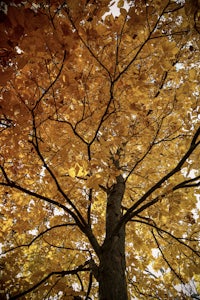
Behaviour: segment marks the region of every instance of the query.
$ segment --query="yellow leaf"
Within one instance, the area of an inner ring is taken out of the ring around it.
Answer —
[[[190,71],[189,69],[189,77],[191,81],[196,80],[197,80],[196,70],[195,69],[191,69]]]
[[[69,176],[73,178],[75,178],[76,174],[76,171],[74,167],[73,167],[69,169],[68,172]]]

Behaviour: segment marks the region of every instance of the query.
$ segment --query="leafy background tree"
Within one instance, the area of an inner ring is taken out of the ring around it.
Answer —
[[[1,48],[0,52],[1,66],[0,71],[1,97],[0,101],[1,171],[0,179],[1,193],[1,298],[18,299],[128,299],[189,299],[198,295],[199,287],[200,252],[199,243],[199,210],[197,206],[200,182],[199,167],[199,60],[200,6],[199,1],[140,0],[136,1],[118,1],[119,16],[113,16],[110,12],[113,3],[107,0],[71,0],[67,1],[25,1],[1,2],[0,23]]]

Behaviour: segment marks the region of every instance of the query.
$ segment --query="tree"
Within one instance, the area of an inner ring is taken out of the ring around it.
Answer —
[[[200,182],[199,167],[200,130],[199,123],[199,1],[150,1],[146,0],[130,1],[118,1],[119,16],[113,16],[109,9],[113,7],[109,0],[70,1],[15,1],[9,4],[1,2],[0,26],[1,36],[1,117],[0,121],[1,141],[1,245],[2,249],[1,272],[2,297],[13,299],[97,299],[104,300],[119,299],[188,299],[186,285],[193,279],[198,289],[200,263],[198,194]],[[193,290],[189,295],[195,295],[199,291]]]

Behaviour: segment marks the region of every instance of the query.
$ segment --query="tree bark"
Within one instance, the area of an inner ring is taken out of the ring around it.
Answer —
[[[125,271],[126,266],[125,257],[125,225],[121,227],[119,231],[116,235],[112,235],[114,229],[120,220],[122,214],[121,211],[121,204],[123,197],[125,189],[125,183],[123,178],[121,175],[117,177],[117,182],[113,186],[108,195],[107,199],[106,222],[106,235],[104,243],[102,246],[102,251],[100,259],[99,272],[99,300],[127,300],[127,289]]]

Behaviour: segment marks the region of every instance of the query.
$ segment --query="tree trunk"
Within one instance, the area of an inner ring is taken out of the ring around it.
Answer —
[[[100,258],[99,273],[99,300],[127,300],[127,290],[125,272],[126,265],[125,258],[125,226],[122,226],[120,230],[116,235],[112,235],[114,229],[118,223],[121,217],[121,203],[124,193],[125,189],[125,185],[123,177],[121,175],[117,177],[117,183],[113,185],[113,186],[107,198],[106,223],[106,235],[104,243],[102,246],[102,253]]]

